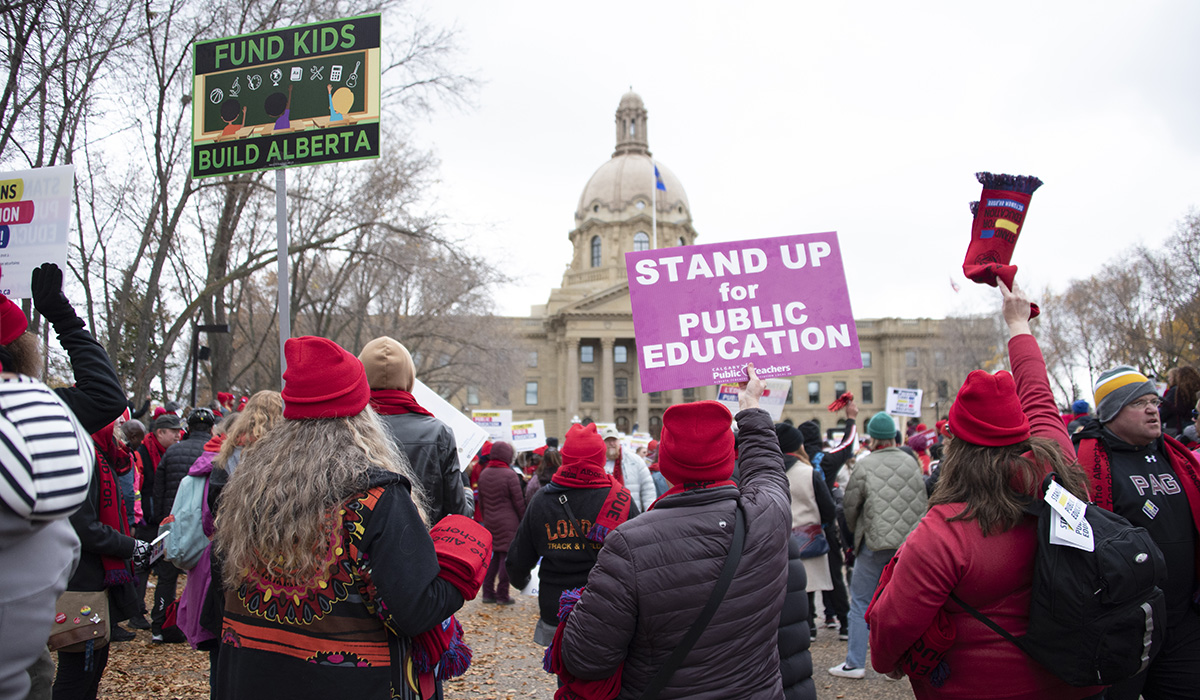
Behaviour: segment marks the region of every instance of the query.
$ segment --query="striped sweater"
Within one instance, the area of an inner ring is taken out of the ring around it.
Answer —
[[[51,520],[69,515],[77,509],[87,496],[94,458],[91,439],[72,413],[53,391],[37,380],[20,375],[0,381],[0,500],[18,516],[37,521]]]

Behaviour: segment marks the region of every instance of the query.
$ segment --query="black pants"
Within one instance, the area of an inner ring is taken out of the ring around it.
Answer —
[[[1146,671],[1128,680],[1110,687],[1107,696],[1108,700],[1137,700],[1139,694],[1147,700],[1176,700],[1195,699],[1200,691],[1200,615],[1193,610],[1177,623],[1167,628],[1162,648]]]
[[[830,545],[830,550],[828,554],[828,562],[833,585],[832,590],[823,592],[822,597],[824,604],[824,614],[826,619],[837,619],[842,625],[846,625],[849,608],[849,601],[844,572],[843,550],[838,531],[838,527],[836,523],[825,528],[825,533]]]
[[[96,700],[100,682],[108,660],[110,646],[106,645],[102,648],[94,651],[89,665],[86,652],[58,652],[58,666],[53,688],[53,700]]]
[[[174,565],[167,561],[161,559],[155,566],[155,570],[158,576],[155,590],[154,603],[151,619],[151,631],[153,635],[162,634],[162,626],[165,620],[166,607],[175,601],[178,577],[180,572]]]

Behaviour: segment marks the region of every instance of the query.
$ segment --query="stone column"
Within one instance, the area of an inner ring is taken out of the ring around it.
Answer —
[[[683,389],[673,389],[668,392],[668,397],[669,405],[675,405],[683,403]]]
[[[713,385],[714,386],[707,386],[702,388],[701,393],[701,398],[704,400],[717,400],[717,386]]]
[[[635,382],[636,409],[637,423],[641,432],[650,433],[649,418],[649,395],[642,391],[640,376],[635,362],[633,374]]]
[[[601,341],[601,370],[597,392],[599,393],[601,422],[613,422],[615,418],[614,387],[614,374],[613,351],[615,339],[611,337],[603,337]]]
[[[565,401],[566,410],[565,423],[568,427],[574,417],[579,414],[579,394],[580,388],[579,365],[579,352],[580,342],[578,338],[567,338],[564,344],[566,356]]]

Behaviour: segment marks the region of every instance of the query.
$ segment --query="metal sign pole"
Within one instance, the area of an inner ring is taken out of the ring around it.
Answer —
[[[279,351],[281,378],[281,389],[283,385],[282,375],[286,370],[286,363],[284,348],[287,339],[291,337],[290,320],[290,306],[288,260],[288,228],[286,202],[286,176],[284,168],[278,168],[276,172],[277,246],[278,314],[279,324]]]

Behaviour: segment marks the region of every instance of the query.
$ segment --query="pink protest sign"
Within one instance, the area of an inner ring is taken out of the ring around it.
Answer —
[[[627,253],[626,259],[642,389],[651,392],[719,384],[745,378],[743,368],[751,361],[762,379],[861,368],[861,357],[836,232],[828,232]]]

